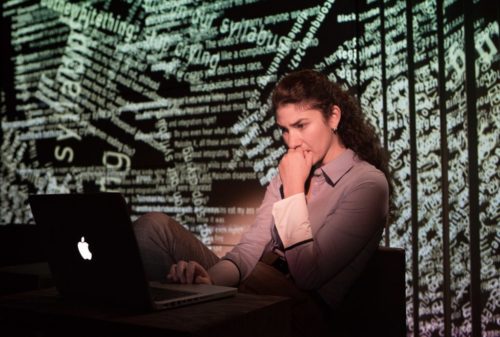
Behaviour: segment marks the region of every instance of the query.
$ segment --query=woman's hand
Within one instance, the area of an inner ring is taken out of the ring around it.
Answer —
[[[198,262],[192,261],[188,262],[181,260],[176,263],[172,265],[166,279],[176,283],[190,284],[194,283],[199,284],[213,284],[210,276],[203,266],[201,266]]]
[[[294,149],[289,149],[288,151],[281,160],[279,166],[279,172],[281,180],[283,184],[284,196],[286,198],[292,195],[305,192],[305,184],[309,176],[313,164],[312,159],[312,152],[303,150],[301,147]]]

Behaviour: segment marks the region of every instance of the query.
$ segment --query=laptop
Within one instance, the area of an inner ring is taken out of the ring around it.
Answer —
[[[39,228],[46,250],[48,263],[58,292],[66,299],[130,308],[142,311],[165,309],[236,295],[236,288],[197,284],[185,284],[151,283],[147,281],[125,199],[118,193],[96,193],[94,194],[61,194],[29,195],[29,202],[35,222]]]

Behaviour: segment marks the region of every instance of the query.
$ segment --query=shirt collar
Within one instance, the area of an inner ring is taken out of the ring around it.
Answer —
[[[314,170],[314,176],[324,176],[326,181],[333,186],[354,166],[356,158],[355,152],[350,149],[346,149],[345,151],[336,158],[332,160],[326,164]]]

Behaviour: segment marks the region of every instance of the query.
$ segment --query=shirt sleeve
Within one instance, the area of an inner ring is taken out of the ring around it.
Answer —
[[[240,279],[240,274],[238,269],[235,264],[228,260],[221,260],[210,268],[208,272],[212,280],[215,285],[228,286],[233,286],[237,285]]]
[[[240,281],[249,276],[268,245],[271,241],[271,230],[273,225],[272,208],[275,202],[281,198],[279,190],[280,185],[279,180],[276,176],[268,186],[262,203],[257,211],[254,222],[247,232],[244,233],[239,243],[221,259],[225,260],[229,260],[239,269]]]
[[[285,250],[298,245],[311,241],[313,237],[310,224],[308,217],[308,210],[304,193],[299,193],[274,203],[272,212],[275,224]]]
[[[373,249],[370,244],[383,227],[387,213],[388,188],[386,178],[381,175],[364,179],[359,179],[343,191],[339,199],[335,201],[335,205],[323,205],[329,208],[328,214],[320,225],[312,231],[314,240],[297,245],[284,251],[291,275],[299,288],[307,290],[314,290],[319,288],[346,268],[352,268],[351,263],[361,254],[368,250]]]

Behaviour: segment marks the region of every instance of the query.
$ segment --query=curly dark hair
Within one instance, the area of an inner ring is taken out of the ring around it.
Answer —
[[[272,110],[275,114],[278,107],[289,103],[302,104],[322,112],[325,121],[330,117],[333,105],[339,106],[341,113],[341,119],[336,132],[345,146],[353,150],[359,158],[371,164],[384,173],[389,184],[391,198],[392,200],[392,181],[389,166],[389,156],[386,150],[381,144],[373,126],[366,120],[356,99],[337,84],[329,80],[327,76],[314,70],[300,70],[287,75],[278,82],[272,94]]]

